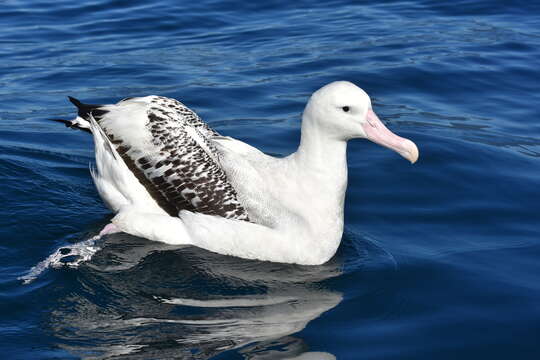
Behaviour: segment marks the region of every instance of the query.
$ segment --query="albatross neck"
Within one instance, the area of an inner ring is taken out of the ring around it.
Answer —
[[[332,255],[339,245],[342,236],[344,223],[344,204],[347,181],[346,141],[331,136],[318,126],[307,121],[303,121],[299,148],[294,155],[294,159],[306,198],[299,210],[307,222],[314,238],[318,239],[316,248],[323,253]]]
[[[302,121],[300,146],[295,154],[295,158],[299,167],[309,171],[314,171],[323,175],[330,175],[337,180],[339,179],[346,182],[347,172],[347,168],[346,155],[347,145],[346,141],[331,136],[318,126],[308,121]]]

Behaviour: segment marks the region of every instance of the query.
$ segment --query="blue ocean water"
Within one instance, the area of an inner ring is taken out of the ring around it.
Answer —
[[[195,2],[102,0],[86,1],[3,0],[0,11],[0,351],[4,359],[381,359],[537,359],[540,355],[540,162],[540,5],[534,1],[365,1],[293,2],[278,0],[256,3],[203,0]],[[29,286],[17,279],[58,247],[89,238],[112,218],[94,189],[87,166],[93,159],[93,140],[85,133],[71,131],[45,118],[73,118],[74,109],[65,98],[70,95],[91,103],[111,103],[125,97],[155,94],[179,98],[223,134],[234,136],[276,156],[294,151],[299,139],[300,114],[310,94],[327,82],[344,79],[356,83],[371,95],[375,110],[393,131],[417,142],[421,160],[413,166],[394,153],[363,140],[349,143],[349,185],[346,202],[346,231],[337,256],[324,266],[307,267],[240,260],[191,247],[173,248],[123,234],[109,236],[93,259],[78,269],[48,270]]]

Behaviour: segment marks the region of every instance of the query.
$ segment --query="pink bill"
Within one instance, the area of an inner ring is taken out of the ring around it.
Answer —
[[[410,140],[401,137],[395,134],[388,129],[370,108],[368,111],[366,122],[362,124],[364,132],[369,140],[398,152],[399,154],[407,159],[412,163],[417,161],[419,154],[417,146]]]

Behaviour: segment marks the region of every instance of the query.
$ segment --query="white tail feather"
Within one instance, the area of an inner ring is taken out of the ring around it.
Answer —
[[[129,206],[138,207],[149,213],[166,214],[129,169],[108,138],[101,127],[97,123],[95,119],[90,115],[90,129],[93,135],[95,144],[96,170],[91,171],[96,187],[101,197],[111,210],[118,212],[122,207]]]

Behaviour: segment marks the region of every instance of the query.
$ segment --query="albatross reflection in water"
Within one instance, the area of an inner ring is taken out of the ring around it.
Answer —
[[[225,351],[234,349],[247,359],[335,359],[332,354],[312,351],[303,339],[291,336],[305,328],[309,322],[340,303],[343,294],[328,287],[328,280],[343,274],[344,261],[337,257],[322,266],[305,266],[254,261],[216,254],[194,247],[175,248],[123,234],[111,235],[92,261],[76,270],[75,290],[63,296],[51,314],[50,325],[60,347],[83,358],[98,359],[113,357],[134,359],[172,358],[207,359]],[[355,259],[353,272],[362,267],[362,258],[366,263],[382,257],[387,263],[388,257],[371,243],[365,243],[347,250],[346,258]],[[68,277],[75,273],[67,272]]]

